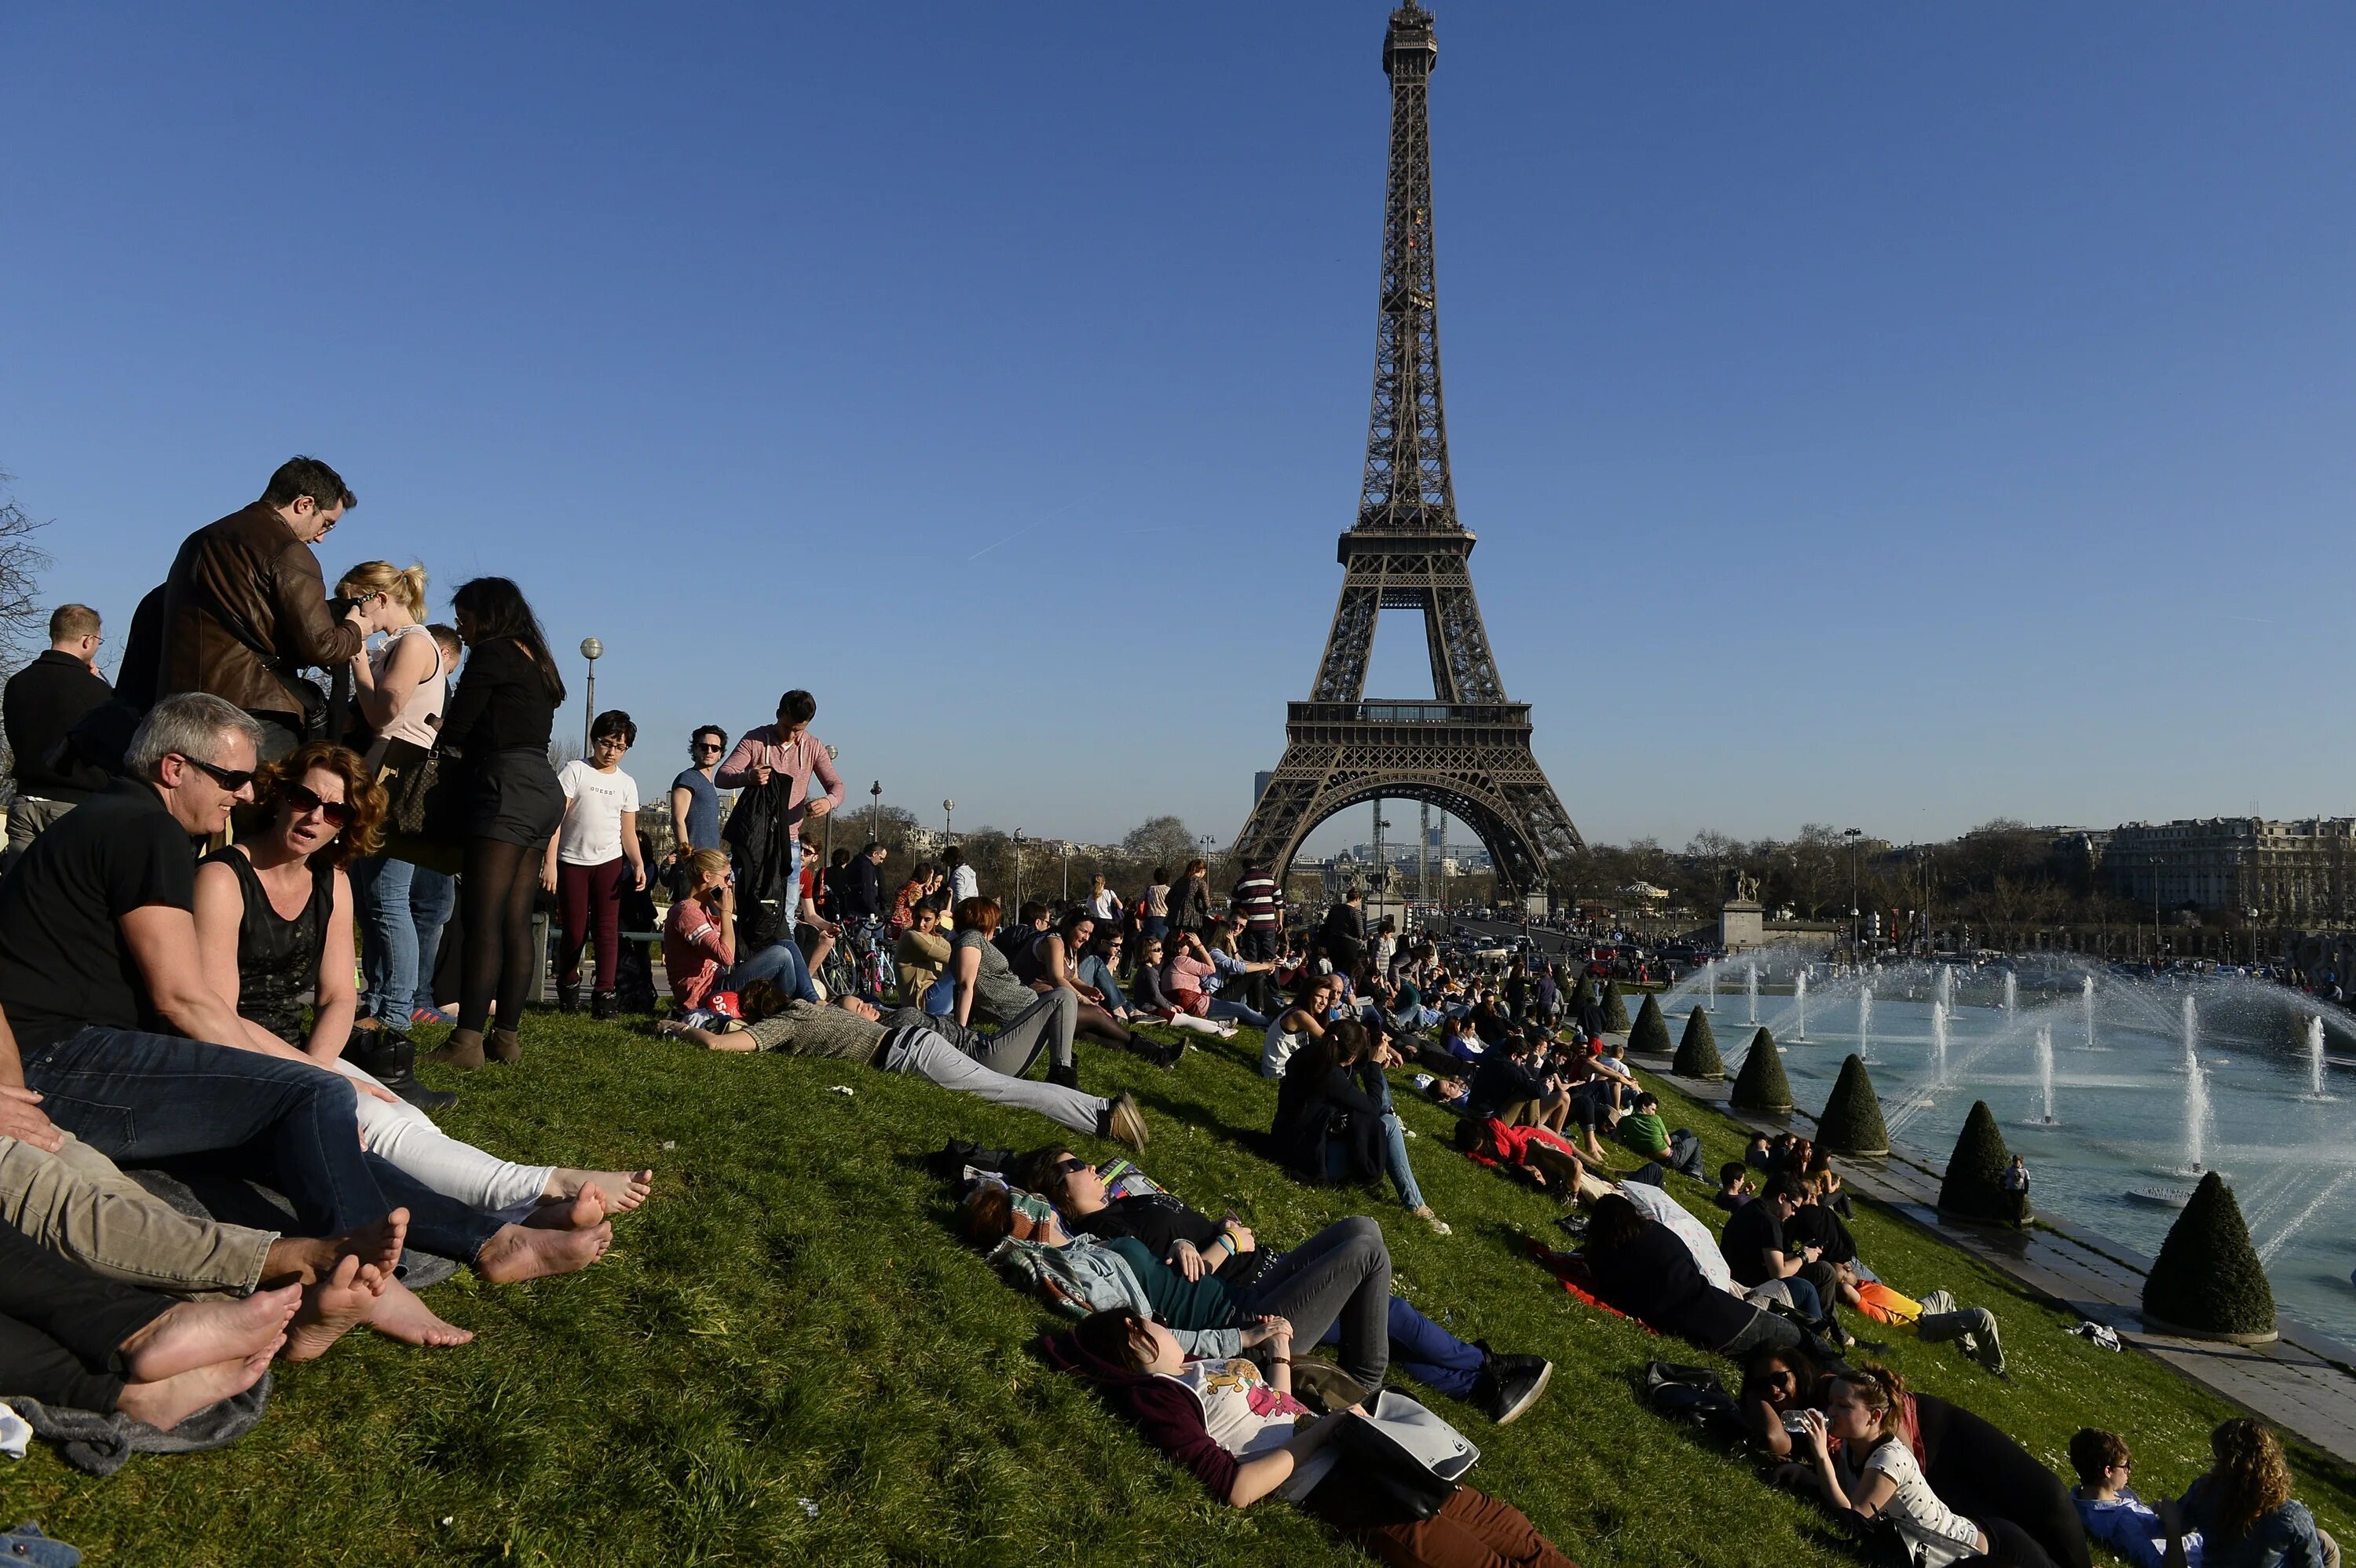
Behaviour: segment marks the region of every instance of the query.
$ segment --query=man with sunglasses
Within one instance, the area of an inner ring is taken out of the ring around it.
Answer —
[[[676,881],[682,874],[678,868],[698,849],[722,848],[720,792],[712,778],[727,746],[727,733],[715,724],[697,727],[690,738],[691,766],[675,776],[668,795],[674,845],[665,865]],[[683,896],[674,887],[674,896]]]
[[[161,665],[154,689],[160,696],[181,692],[209,692],[252,715],[263,727],[261,761],[273,761],[302,741],[308,710],[326,702],[318,689],[297,678],[304,667],[340,670],[359,652],[366,638],[355,606],[339,622],[330,609],[319,564],[312,548],[357,500],[335,470],[316,459],[298,456],[279,466],[260,499],[190,535],[181,546],[163,588]]]
[[[132,738],[123,777],[42,834],[0,888],[0,1008],[14,1029],[13,1043],[0,1036],[0,1087],[34,1091],[41,1099],[28,1111],[125,1167],[214,1150],[252,1151],[254,1170],[293,1202],[299,1233],[337,1236],[385,1218],[390,1205],[359,1146],[352,1081],[308,1062],[290,1045],[282,1055],[230,1046],[252,1034],[204,976],[194,921],[196,863],[190,838],[224,830],[236,803],[252,800],[260,725],[220,697],[188,692],[159,699]]]

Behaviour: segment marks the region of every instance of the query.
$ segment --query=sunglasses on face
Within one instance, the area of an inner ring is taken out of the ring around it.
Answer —
[[[1055,1163],[1051,1168],[1060,1176],[1068,1176],[1081,1170],[1091,1168],[1087,1162],[1076,1157],[1067,1157],[1064,1159]]]
[[[297,816],[317,812],[328,822],[339,827],[348,825],[354,816],[353,809],[348,802],[327,802],[307,786],[289,782],[281,786],[279,793],[282,804]]]
[[[233,794],[245,788],[254,781],[258,769],[233,770],[221,768],[205,761],[182,754],[181,760],[207,774],[222,789]]]
[[[692,749],[698,752],[712,752],[716,753],[723,750],[722,745],[712,743],[697,743]]]

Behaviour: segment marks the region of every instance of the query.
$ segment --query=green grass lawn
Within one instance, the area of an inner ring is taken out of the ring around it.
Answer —
[[[1055,1320],[1006,1286],[951,1230],[949,1196],[920,1161],[953,1135],[1021,1149],[1060,1135],[1047,1123],[846,1063],[704,1054],[611,1025],[534,1016],[522,1066],[473,1074],[444,1125],[501,1154],[576,1166],[657,1166],[656,1200],[618,1226],[614,1253],[584,1275],[499,1288],[463,1275],[428,1300],[480,1337],[467,1349],[427,1353],[358,1334],[325,1360],[282,1374],[262,1424],[224,1452],[136,1459],[109,1481],[81,1477],[45,1451],[0,1470],[0,1517],[37,1519],[100,1563],[887,1563],[1312,1564],[1365,1560],[1280,1502],[1231,1511],[1152,1453],[1081,1385],[1044,1370],[1030,1346]],[[1476,1484],[1517,1503],[1586,1568],[1849,1563],[1855,1560],[1814,1509],[1760,1484],[1749,1461],[1716,1452],[1646,1413],[1630,1380],[1649,1356],[1700,1360],[1698,1352],[1580,1307],[1526,1256],[1526,1238],[1560,1241],[1555,1202],[1449,1151],[1446,1115],[1402,1097],[1422,1185],[1457,1234],[1438,1239],[1384,1194],[1302,1188],[1258,1157],[1230,1129],[1263,1129],[1274,1097],[1237,1043],[1194,1052],[1173,1074],[1084,1046],[1083,1082],[1134,1089],[1153,1129],[1145,1168],[1201,1208],[1232,1204],[1270,1245],[1289,1244],[1345,1212],[1376,1213],[1392,1244],[1398,1289],[1460,1335],[1553,1358],[1558,1371],[1543,1403],[1509,1429],[1416,1388],[1483,1449]],[[2014,1378],[1999,1383],[1948,1349],[1900,1340],[1888,1357],[1912,1382],[1985,1413],[2059,1469],[2070,1432],[2092,1420],[2128,1435],[2146,1496],[2179,1489],[2206,1462],[2206,1433],[2229,1409],[2144,1357],[2099,1350],[1978,1264],[1894,1218],[1861,1207],[1855,1229],[1865,1257],[1902,1290],[1945,1287],[1999,1314]],[[2356,1481],[2296,1449],[2304,1499],[2343,1541],[2356,1538]],[[1664,1093],[1672,1116],[1703,1133],[1711,1163],[1740,1154],[1732,1125]],[[1704,1193],[1684,1183],[1678,1192],[1715,1223]]]

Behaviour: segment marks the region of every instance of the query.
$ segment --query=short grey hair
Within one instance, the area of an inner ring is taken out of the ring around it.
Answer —
[[[125,755],[126,769],[138,778],[155,781],[161,760],[171,753],[211,763],[224,736],[233,731],[244,733],[254,744],[258,753],[264,736],[260,722],[222,698],[203,692],[184,692],[163,698],[148,711],[133,736]]]

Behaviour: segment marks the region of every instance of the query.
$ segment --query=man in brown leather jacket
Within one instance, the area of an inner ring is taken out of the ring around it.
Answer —
[[[340,623],[331,614],[313,544],[327,534],[357,500],[333,468],[311,457],[297,456],[277,469],[261,499],[189,535],[179,549],[164,587],[163,641],[155,695],[199,691],[220,696],[263,724],[262,762],[289,752],[303,737],[305,700],[294,683],[299,670],[309,666],[332,670],[350,661],[365,643],[355,608]]]

